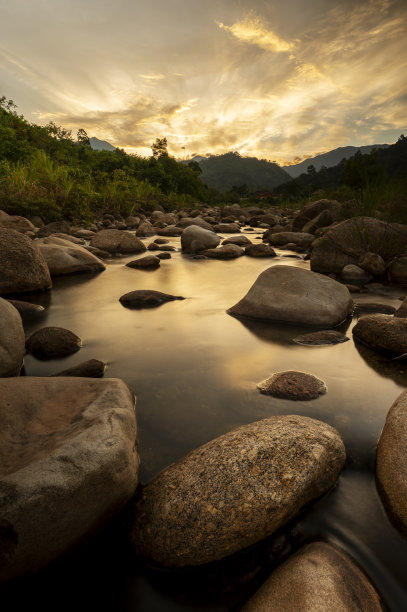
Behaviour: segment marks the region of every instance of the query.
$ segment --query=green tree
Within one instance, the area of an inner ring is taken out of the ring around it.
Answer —
[[[167,148],[167,139],[165,138],[157,138],[151,147],[154,159],[158,159],[163,155],[168,155]]]
[[[81,129],[78,130],[77,135],[77,142],[82,145],[89,146],[90,146],[90,141],[88,136],[85,130],[81,128]]]

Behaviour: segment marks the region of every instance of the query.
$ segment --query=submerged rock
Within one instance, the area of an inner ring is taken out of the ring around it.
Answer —
[[[229,314],[245,316],[262,319],[334,327],[351,315],[353,303],[348,289],[339,283],[325,276],[303,269],[292,266],[276,265],[262,272],[244,298],[227,311]]]
[[[384,612],[384,607],[377,592],[369,580],[350,557],[340,549],[330,544],[323,542],[315,542],[304,547],[275,570],[270,577],[247,603],[241,608],[242,612],[258,612],[262,611],[285,612],[328,612]]]
[[[242,427],[223,435],[191,452],[182,459],[162,472],[143,489],[134,509],[134,522],[131,532],[131,543],[138,553],[154,563],[169,567],[195,566],[221,559],[253,544],[268,536],[298,513],[302,507],[328,490],[336,482],[345,461],[345,448],[337,431],[325,423],[302,416],[275,416]]]
[[[294,371],[288,371],[284,372],[279,372],[274,374],[269,378],[257,384],[257,386],[261,393],[278,398],[292,400],[310,400],[315,399],[326,393],[326,387],[323,381],[307,373]]]
[[[299,344],[303,345],[316,346],[333,345],[345,342],[349,340],[349,339],[346,335],[334,330],[321,330],[319,331],[300,335],[294,338],[293,341]]]
[[[20,314],[15,307],[6,300],[0,298],[0,377],[18,376],[23,362],[25,339],[24,331]]]
[[[71,331],[64,328],[56,327],[43,327],[32,334],[26,341],[26,347],[27,351],[39,359],[46,360],[61,357],[72,354],[80,349],[82,345],[81,339]]]
[[[184,300],[185,298],[181,296],[175,296],[161,292],[152,290],[136,290],[123,295],[119,299],[123,306],[136,309],[156,307],[169,301],[178,300]]]
[[[136,490],[138,470],[137,433],[133,395],[125,383],[117,379],[97,380],[93,379],[20,377],[11,379],[0,379],[0,499],[1,528],[0,533],[0,583],[37,570],[99,530],[126,504]]]

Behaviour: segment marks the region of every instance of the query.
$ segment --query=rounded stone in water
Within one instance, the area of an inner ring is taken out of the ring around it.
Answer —
[[[262,393],[268,395],[278,398],[292,400],[310,400],[315,399],[326,393],[326,387],[323,381],[307,373],[294,371],[287,371],[273,374],[272,376],[264,381],[260,382],[257,386]]]

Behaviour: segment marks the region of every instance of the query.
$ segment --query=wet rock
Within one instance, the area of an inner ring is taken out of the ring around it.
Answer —
[[[44,258],[39,250],[33,241],[15,230],[0,228],[0,258],[1,264],[0,287],[0,295],[5,295],[40,291],[51,288],[52,284],[48,267]]]
[[[320,612],[334,611],[349,612],[384,612],[385,608],[382,604],[379,595],[369,580],[350,557],[346,553],[330,544],[323,542],[315,542],[301,549],[275,570],[270,577],[248,602],[241,608],[242,612],[258,612],[262,611],[289,612],[305,611]]]
[[[171,259],[171,254],[168,252],[159,252],[161,253],[157,253],[156,257],[160,259],[161,260],[167,259]]]
[[[195,566],[221,559],[253,544],[270,535],[296,515],[302,507],[325,492],[336,482],[345,460],[345,450],[338,432],[324,423],[301,416],[275,416],[242,427],[223,435],[191,452],[182,459],[165,470],[143,489],[134,509],[134,522],[131,532],[131,542],[137,552],[154,563],[169,567]]]
[[[160,259],[157,257],[152,255],[148,255],[131,261],[126,264],[127,267],[139,269],[154,269],[160,267]]]
[[[32,222],[25,218],[21,216],[13,215],[9,215],[3,211],[0,211],[0,226],[5,228],[12,229],[21,233],[31,232],[35,232],[35,227]]]
[[[292,224],[293,231],[302,231],[305,225],[310,221],[315,219],[319,214],[325,210],[329,210],[333,215],[335,217],[340,209],[340,203],[334,200],[321,199],[316,201],[307,203],[300,212],[294,218]]]
[[[220,241],[220,237],[213,232],[194,225],[190,225],[182,231],[181,240],[181,245],[183,253],[192,254],[212,248],[216,247]]]
[[[376,276],[381,276],[385,273],[386,269],[386,265],[382,257],[376,253],[366,252],[361,257],[358,262],[358,266],[364,270],[369,274]]]
[[[245,248],[245,255],[252,257],[276,257],[277,254],[271,246],[264,243],[259,244],[254,244],[250,245]]]
[[[406,318],[407,316],[407,297],[405,297],[400,307],[395,311],[394,316],[399,318]]]
[[[224,240],[223,239],[222,245],[233,244],[235,244],[241,247],[244,247],[252,244],[252,243],[246,236],[242,235],[238,236],[233,236]]]
[[[401,355],[407,352],[407,320],[403,318],[396,318],[388,315],[380,314],[368,315],[360,319],[352,330],[354,337],[376,351],[397,355]]]
[[[96,232],[88,229],[80,229],[76,231],[75,232],[74,236],[87,240],[91,240],[96,234]]]
[[[390,282],[404,286],[407,286],[407,255],[403,255],[395,258],[390,265],[388,270],[388,274]]]
[[[128,229],[136,229],[140,223],[140,217],[131,215],[126,218],[125,219],[124,221]]]
[[[378,443],[377,451],[376,474],[379,491],[386,509],[395,525],[406,538],[407,536],[407,482],[406,478],[407,468],[407,391],[405,391],[395,400],[388,413],[385,424]]]
[[[98,378],[102,378],[106,367],[105,363],[99,360],[91,359],[86,361],[67,369],[60,372],[56,374],[50,375],[53,377],[75,377]]]
[[[355,313],[356,315],[364,313],[374,313],[391,314],[395,314],[396,309],[391,305],[373,302],[355,302]]]
[[[169,241],[167,239],[163,238],[157,238],[153,241],[158,245],[163,245],[168,244]]]
[[[244,250],[237,245],[233,244],[230,244],[216,248],[210,249],[205,250],[203,254],[207,257],[216,259],[227,260],[236,258],[244,255]]]
[[[213,231],[213,226],[205,221],[200,217],[184,217],[178,222],[178,226],[183,229],[184,229],[192,225],[197,226],[210,231]]]
[[[177,300],[184,300],[185,298],[181,296],[175,296],[157,291],[151,290],[136,290],[123,295],[119,299],[122,305],[128,308],[138,309],[155,307],[167,302]]]
[[[213,229],[216,232],[224,233],[228,233],[232,234],[240,232],[240,225],[237,223],[219,223],[214,226]]]
[[[307,233],[315,234],[316,230],[320,228],[324,228],[331,225],[334,221],[334,216],[329,209],[324,209],[326,210],[321,211],[317,216],[309,221],[302,227],[301,231]]]
[[[15,307],[20,314],[22,318],[28,317],[32,315],[36,315],[45,311],[44,307],[40,305],[24,301],[18,300],[14,300],[8,299],[7,301]]]
[[[315,239],[314,235],[306,233],[294,232],[280,232],[276,233],[268,234],[263,239],[268,240],[269,244],[273,246],[281,246],[286,245],[290,243],[298,247],[305,248],[309,247]]]
[[[310,400],[315,399],[326,393],[326,387],[324,382],[309,374],[302,372],[290,371],[276,373],[267,379],[259,383],[257,386],[261,393],[278,398],[292,400]]]
[[[138,472],[137,433],[133,395],[125,383],[116,379],[103,380],[71,378],[48,378],[21,377],[0,380],[0,499],[1,528],[0,533],[0,583],[37,570],[103,528],[134,494]]]
[[[345,342],[349,340],[349,339],[346,335],[334,330],[320,330],[320,331],[299,335],[292,340],[298,344],[304,345],[315,346],[333,345]]]
[[[327,277],[294,266],[276,265],[262,272],[244,298],[227,311],[229,314],[252,317],[260,319],[334,327],[347,318],[352,312],[353,303],[348,290],[341,284]]]
[[[56,221],[45,225],[37,231],[37,238],[41,238],[50,236],[51,234],[58,233],[70,234],[70,224],[66,221]]]
[[[362,285],[368,283],[372,277],[365,272],[362,268],[353,264],[349,264],[344,266],[341,272],[340,277],[345,283],[358,284]]]
[[[25,340],[24,331],[20,314],[15,307],[6,300],[0,298],[0,377],[18,376],[23,362]]]
[[[52,238],[58,238],[73,244],[82,246],[86,243],[84,238],[79,237],[62,233],[55,233],[50,236],[45,238],[38,239],[37,245],[40,243],[51,243]],[[91,235],[96,235],[93,231]],[[58,244],[58,242],[56,241],[53,243]]]
[[[138,253],[146,250],[144,243],[131,232],[114,229],[108,229],[99,231],[90,242],[90,246],[112,253]]]
[[[53,277],[73,274],[93,272],[94,273],[104,271],[106,268],[105,264],[95,255],[84,248],[78,245],[68,242],[67,240],[52,236],[35,241],[47,264],[52,278]]]
[[[175,226],[168,226],[164,228],[157,231],[157,234],[160,236],[176,237],[181,236],[182,232],[182,228],[178,227],[174,225]]]
[[[156,230],[151,223],[147,221],[142,221],[144,222],[141,222],[136,231],[136,236],[139,237],[147,237],[152,236],[156,234]]]
[[[26,347],[27,351],[39,359],[46,360],[61,357],[72,354],[80,349],[82,345],[81,339],[75,334],[69,330],[59,327],[43,327],[32,334],[26,341]]]

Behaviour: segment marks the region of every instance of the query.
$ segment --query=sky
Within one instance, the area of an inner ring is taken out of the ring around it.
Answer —
[[[393,143],[407,128],[407,0],[114,0],[0,0],[0,95],[13,100],[28,121],[45,125],[50,121],[76,132],[79,128],[128,152],[150,157],[152,144],[156,138],[167,138],[169,153],[178,158],[237,151],[241,154],[288,164],[342,146]]]

